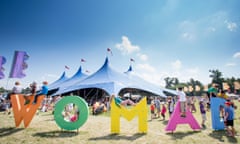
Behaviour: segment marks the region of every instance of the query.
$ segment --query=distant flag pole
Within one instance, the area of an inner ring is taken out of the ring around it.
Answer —
[[[29,57],[25,51],[15,51],[13,62],[12,64],[10,73],[9,78],[22,78],[26,76],[23,72],[28,66],[26,62],[26,61]]]
[[[107,52],[111,54],[112,57],[113,55],[113,54],[110,48],[107,48]]]
[[[6,58],[4,56],[0,56],[0,79],[2,79],[6,76],[4,74],[5,68],[3,66],[6,62]]]

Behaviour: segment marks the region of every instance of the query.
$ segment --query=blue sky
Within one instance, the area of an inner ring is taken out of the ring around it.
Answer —
[[[209,72],[210,69],[217,69],[221,71],[224,77],[240,77],[240,0],[213,0],[203,1],[181,0],[153,0],[149,1],[141,0],[120,0],[116,1],[106,0],[97,1],[89,0],[88,1],[80,0],[0,0],[0,55],[6,58],[7,62],[4,66],[6,70],[4,72],[6,77],[0,80],[0,87],[11,87],[16,80],[20,81],[24,87],[33,81],[35,81],[39,83],[44,80],[51,82],[56,81],[65,70],[69,78],[76,72],[81,64],[84,73],[87,69],[91,74],[98,70],[102,65],[106,56],[108,55],[112,67],[119,72],[123,72],[127,70],[130,64],[130,57],[136,61],[131,63],[136,74],[149,81],[158,85],[165,86],[164,77],[177,77],[181,82],[185,82],[192,78],[199,80],[204,84],[210,83]],[[15,50],[26,51],[30,57],[27,62],[29,67],[25,70],[27,76],[21,79],[8,79],[9,74]],[[111,48],[113,56],[107,53],[107,48]],[[80,62],[82,58],[86,60],[85,64]],[[65,66],[66,65],[71,68],[66,71]]]

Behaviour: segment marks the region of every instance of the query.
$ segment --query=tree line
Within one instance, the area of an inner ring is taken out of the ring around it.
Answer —
[[[165,86],[166,88],[175,90],[178,87],[183,87],[187,95],[192,96],[199,96],[208,91],[206,90],[212,86],[212,84],[217,84],[219,89],[222,89],[230,93],[240,94],[240,78],[230,77],[232,78],[224,78],[222,72],[221,72],[217,69],[215,70],[209,70],[210,74],[209,76],[211,79],[211,83],[206,85],[203,85],[199,80],[195,80],[192,78],[187,82],[181,82],[175,77],[167,77],[164,79],[166,85]]]

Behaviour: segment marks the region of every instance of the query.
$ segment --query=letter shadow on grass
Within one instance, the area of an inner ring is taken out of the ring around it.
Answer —
[[[186,132],[174,132],[170,133],[172,132],[165,133],[168,135],[172,137],[172,139],[176,140],[177,139],[182,139],[184,137],[195,134],[200,132],[202,131],[188,131]]]
[[[13,134],[20,131],[24,130],[24,128],[23,128],[9,127],[7,128],[0,128],[0,138],[6,136]]]
[[[61,138],[72,137],[76,136],[80,134],[84,134],[84,132],[80,131],[82,132],[76,131],[72,131],[58,130],[54,130],[56,131],[42,132],[41,132],[33,134],[33,136],[48,138]]]
[[[225,143],[238,143],[237,139],[234,137],[227,136],[227,135],[226,131],[222,130],[217,130],[219,131],[211,131],[213,132],[208,135],[211,136],[213,138],[217,139],[221,142],[225,142],[223,137],[227,137],[228,141]]]
[[[109,134],[105,136],[97,137],[89,138],[90,141],[103,140],[118,140],[122,139],[130,141],[133,141],[147,134],[143,133],[136,133],[136,134],[129,136],[117,134]]]

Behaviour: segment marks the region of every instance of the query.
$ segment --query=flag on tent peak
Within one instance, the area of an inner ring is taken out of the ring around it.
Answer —
[[[110,48],[107,48],[107,52],[111,53],[112,56],[113,54]]]
[[[65,64],[65,69],[69,70],[70,68],[66,65]]]
[[[86,60],[85,59],[81,59],[81,62],[86,62]]]

